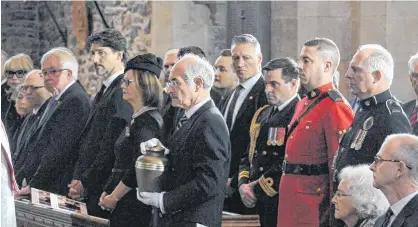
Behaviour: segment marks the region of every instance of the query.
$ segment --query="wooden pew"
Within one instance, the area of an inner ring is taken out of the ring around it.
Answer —
[[[109,227],[110,225],[109,220],[91,216],[74,213],[67,213],[44,207],[31,204],[28,200],[15,200],[15,204],[17,223],[17,227],[89,227]],[[259,216],[257,215],[230,215],[224,213],[222,217],[222,227],[260,227]]]
[[[55,210],[51,208],[47,208],[31,204],[29,201],[25,200],[20,201],[15,199],[15,206],[17,223],[17,227],[109,227],[110,225],[109,220],[86,215],[79,214],[75,213],[67,213]]]
[[[225,213],[222,217],[222,227],[260,227],[259,215],[225,215]]]

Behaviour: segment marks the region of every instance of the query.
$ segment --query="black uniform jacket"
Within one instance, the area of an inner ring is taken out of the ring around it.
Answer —
[[[285,153],[286,137],[287,128],[293,116],[297,102],[301,99],[297,95],[285,108],[273,114],[274,109],[277,106],[269,106],[261,111],[256,121],[260,128],[254,149],[250,148],[246,155],[241,161],[239,179],[239,185],[260,179],[254,190],[256,194],[257,199],[261,201],[274,197],[278,192],[280,180],[282,173],[281,167]],[[278,201],[277,197],[274,198]]]
[[[221,226],[222,211],[224,198],[224,190],[228,176],[230,160],[230,144],[227,126],[222,116],[211,99],[198,109],[182,126],[179,130],[174,133],[168,141],[167,146],[170,152],[167,157],[169,160],[169,171],[165,173],[163,183],[163,191],[166,191],[163,197],[163,201],[166,213],[163,217],[161,226],[184,226],[188,223],[199,223],[208,226]]]
[[[352,124],[340,141],[338,151],[334,163],[335,170],[334,175],[335,176],[346,166],[362,164],[371,164],[373,161],[376,154],[379,150],[383,142],[388,135],[399,133],[411,133],[411,127],[408,119],[399,103],[394,99],[390,91],[387,90],[379,94],[360,101],[360,106],[356,113],[355,118]]]

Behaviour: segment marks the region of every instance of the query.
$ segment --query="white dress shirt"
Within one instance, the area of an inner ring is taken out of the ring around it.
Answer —
[[[241,90],[236,102],[235,107],[232,118],[231,129],[231,131],[234,125],[236,116],[240,109],[247,96],[260,78],[261,74],[260,73],[256,75],[243,82],[240,84],[243,88]],[[226,110],[225,108],[224,117],[226,121],[228,113],[235,91],[236,93],[236,89],[231,95],[231,97],[229,101],[228,102]]]
[[[107,89],[118,76],[124,73],[124,70],[120,70],[122,71],[119,71],[115,73],[103,82],[103,86],[104,84],[106,88],[104,89],[103,94],[105,93]]]

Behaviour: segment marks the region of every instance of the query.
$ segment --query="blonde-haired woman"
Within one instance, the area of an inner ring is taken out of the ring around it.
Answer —
[[[7,81],[3,86],[7,86],[5,94],[2,94],[2,119],[4,123],[9,139],[15,134],[20,119],[15,107],[15,100],[11,96],[18,86],[22,84],[24,80],[27,73],[33,69],[33,64],[32,60],[28,55],[24,54],[18,54],[11,57],[5,62],[4,67],[5,74]]]

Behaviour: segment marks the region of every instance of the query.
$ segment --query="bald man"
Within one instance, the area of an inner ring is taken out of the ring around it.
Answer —
[[[26,156],[22,151],[27,144],[27,138],[31,137],[33,133],[33,126],[37,125],[46,108],[48,101],[52,95],[44,86],[44,81],[41,76],[41,70],[33,70],[28,73],[24,81],[22,89],[25,94],[27,99],[33,106],[33,112],[26,117],[22,125],[22,129],[17,138],[15,150],[13,152],[14,154],[12,158],[15,169],[18,170],[22,166]],[[18,179],[17,183],[21,186],[23,179]]]

